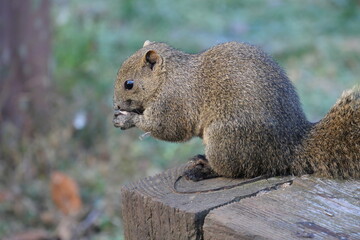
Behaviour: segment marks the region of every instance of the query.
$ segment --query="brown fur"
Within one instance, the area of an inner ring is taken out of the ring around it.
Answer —
[[[324,177],[347,178],[360,178],[360,89],[355,89],[346,91],[325,117],[312,128],[303,141],[297,148],[295,156],[295,160],[292,164],[292,172],[298,175],[306,173],[316,173],[316,175]]]
[[[256,47],[242,43],[232,42],[219,45],[199,54],[186,54],[163,43],[155,43],[145,42],[145,46],[125,61],[119,71],[114,93],[114,107],[115,111],[114,126],[126,129],[136,126],[146,132],[150,132],[153,137],[167,141],[186,141],[195,136],[203,138],[206,158],[212,168],[217,174],[228,177],[253,177],[264,174],[273,175],[315,173],[325,177],[360,178],[360,94],[358,90],[353,90],[345,94],[323,120],[316,124],[308,122],[302,110],[296,91],[284,72],[273,59]],[[126,90],[123,83],[127,80],[134,80],[133,89]]]

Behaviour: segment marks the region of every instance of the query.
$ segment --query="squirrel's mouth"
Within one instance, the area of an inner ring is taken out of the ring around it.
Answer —
[[[135,113],[141,115],[143,114],[144,110],[143,108],[138,108],[140,109],[135,109],[128,111],[129,110],[118,109],[114,110],[114,117],[116,117],[122,115],[127,115],[131,113]]]

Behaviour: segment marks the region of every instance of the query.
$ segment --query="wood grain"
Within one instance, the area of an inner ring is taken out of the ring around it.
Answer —
[[[264,179],[260,178],[252,180],[219,178],[206,180],[198,182],[188,181],[180,177],[184,171],[186,165],[183,165],[155,176],[142,179],[134,183],[130,183],[122,188],[122,211],[124,222],[124,232],[126,240],[139,239],[203,239],[203,231],[202,227],[206,216],[210,210],[265,192],[277,189],[283,185],[291,183],[292,177]]]
[[[255,197],[242,199],[240,202],[235,203],[213,210],[206,217],[203,228],[204,234],[204,239],[283,239],[340,239],[344,240],[349,239],[360,239],[360,181],[344,181],[326,180],[309,177],[301,177],[294,180],[291,186],[283,185],[281,189],[263,194],[259,194]]]

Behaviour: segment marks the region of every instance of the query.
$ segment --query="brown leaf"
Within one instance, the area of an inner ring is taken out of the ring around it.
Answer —
[[[60,172],[53,172],[51,176],[51,195],[53,202],[58,209],[64,214],[73,216],[79,213],[82,208],[82,202],[81,198],[79,194],[77,183],[70,177]]]

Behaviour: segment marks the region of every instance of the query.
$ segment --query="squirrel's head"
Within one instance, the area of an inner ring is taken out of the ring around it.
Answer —
[[[143,113],[147,106],[157,95],[159,88],[160,88],[165,77],[165,72],[163,68],[164,60],[161,54],[162,50],[166,45],[162,43],[154,43],[147,40],[142,48],[124,62],[119,70],[115,84],[114,97],[114,109],[117,110],[131,112],[135,112],[139,114]]]

